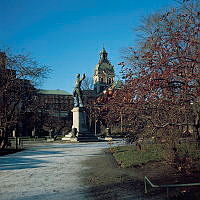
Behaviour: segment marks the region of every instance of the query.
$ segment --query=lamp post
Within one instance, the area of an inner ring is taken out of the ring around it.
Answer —
[[[120,115],[121,127],[121,135],[123,131],[123,117],[122,112],[121,110]]]
[[[95,137],[97,133],[97,124],[96,121],[97,123],[96,117],[95,115]]]

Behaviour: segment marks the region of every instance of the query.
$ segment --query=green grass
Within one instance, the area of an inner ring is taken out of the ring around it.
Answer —
[[[182,156],[187,155],[193,159],[199,159],[200,157],[200,151],[198,147],[197,148],[196,144],[192,143],[184,143],[182,144],[177,146],[178,150],[178,153],[180,157],[184,157]]]
[[[122,168],[126,168],[136,166],[140,166],[144,165],[149,162],[152,162],[165,160],[166,156],[169,155],[169,147],[165,145],[166,146],[159,144],[147,144],[142,146],[142,150],[140,150],[136,147],[132,145],[113,147],[111,149],[111,153],[112,151],[114,157],[117,162]],[[197,145],[193,144],[184,143],[180,145],[177,145],[178,153],[178,154],[180,158],[185,156],[186,155],[191,158],[195,160],[200,159],[200,150],[195,146]]]
[[[138,150],[135,146],[129,145],[127,146],[114,147],[110,150],[113,152],[113,155],[117,162],[121,167],[126,168],[134,166],[140,166],[149,162],[154,161],[159,161],[164,160],[164,151],[161,145],[146,145],[142,150]]]

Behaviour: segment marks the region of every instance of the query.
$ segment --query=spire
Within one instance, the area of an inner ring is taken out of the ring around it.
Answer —
[[[106,53],[107,55],[107,53],[105,49],[103,44],[102,52],[101,50],[100,54]]]
[[[100,57],[99,64],[105,63],[109,63],[109,61],[107,57],[108,53],[106,51],[104,47],[103,47],[102,51],[100,53]]]
[[[98,63],[95,68],[94,73],[93,79],[94,81],[94,89],[98,95],[100,93],[103,91],[113,83],[115,75],[114,71],[114,67],[113,67],[108,59],[108,54],[103,46],[102,50],[100,52],[100,58]]]

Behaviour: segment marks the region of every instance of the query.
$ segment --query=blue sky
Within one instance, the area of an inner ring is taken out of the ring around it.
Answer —
[[[104,45],[108,53],[108,56],[112,64],[118,68],[117,63],[121,62],[121,49],[125,48],[129,46],[133,46],[137,39],[136,34],[133,30],[139,25],[141,18],[161,9],[175,4],[174,0],[108,0],[0,0],[0,20],[1,24],[0,35],[0,48],[8,47],[17,52],[26,52],[31,54],[40,63],[52,66],[53,72],[50,79],[45,80],[41,88],[46,89],[61,89],[72,92],[75,77],[76,73],[86,73],[86,76],[92,77],[94,68],[98,61],[100,51]]]

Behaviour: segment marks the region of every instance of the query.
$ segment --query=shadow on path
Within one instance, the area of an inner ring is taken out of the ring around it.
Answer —
[[[86,156],[86,157],[102,155],[98,153],[94,153],[84,152],[84,149],[86,146],[90,148],[94,148],[96,144],[91,145],[93,144],[88,145],[87,143],[76,144],[72,144],[68,143],[70,144],[51,144],[38,146],[27,149],[26,150],[5,156],[0,157],[0,170],[16,170],[32,168],[44,167],[46,162],[47,163],[52,162],[57,158],[68,157],[77,157]],[[50,160],[52,159],[48,159],[48,157],[52,158],[56,158],[51,161]]]
[[[50,162],[49,161],[42,159],[44,158],[48,155],[52,157],[62,156],[63,152],[64,151],[57,151],[59,150],[54,151],[46,149],[47,150],[40,150],[36,148],[36,149],[25,150],[14,154],[12,154],[5,156],[0,157],[0,170],[15,170],[33,168],[42,167],[42,164],[46,163]],[[43,156],[45,157],[42,157]]]

